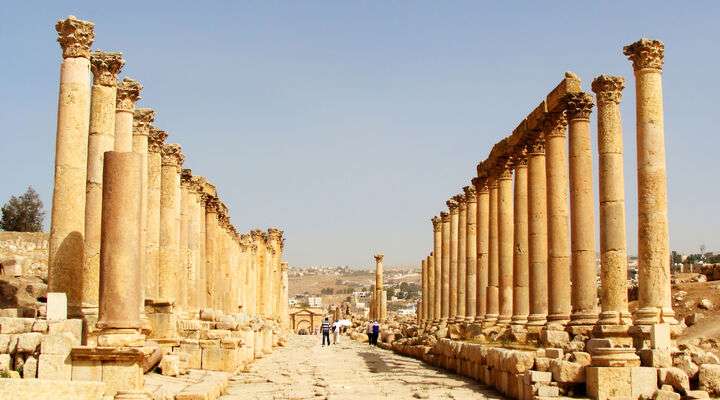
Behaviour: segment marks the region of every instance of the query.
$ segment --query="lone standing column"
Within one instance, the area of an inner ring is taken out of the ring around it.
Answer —
[[[441,244],[442,264],[442,291],[441,324],[447,324],[449,320],[450,310],[450,232],[450,215],[446,212],[441,212],[442,228],[442,232],[441,236],[442,240]]]
[[[593,100],[591,95],[582,92],[568,95],[567,101],[567,115],[569,131],[569,161],[570,183],[572,268],[572,313],[570,319],[570,325],[579,327],[577,333],[585,332],[597,322],[596,293],[596,275],[594,201],[592,182],[593,170],[590,130],[590,115],[593,105]]]
[[[481,323],[485,320],[487,312],[487,306],[488,271],[489,265],[488,261],[489,225],[489,215],[490,205],[489,196],[490,192],[487,183],[487,178],[480,177],[475,180],[475,184],[477,195],[477,205],[478,209],[477,214],[477,250],[478,254],[477,267],[477,315],[474,321]]]
[[[528,168],[528,183],[527,187],[528,197],[528,241],[530,276],[530,287],[529,291],[530,303],[530,314],[528,318],[528,326],[541,327],[545,325],[548,311],[548,276],[547,215],[546,170],[544,139],[540,133],[540,136],[532,140],[529,147]]]
[[[499,309],[500,313],[497,323],[503,325],[510,323],[513,311],[513,216],[512,169],[509,162],[502,169],[498,178],[498,246],[499,284],[500,288],[499,301]]]
[[[548,289],[549,293],[548,302],[549,313],[547,317],[548,324],[554,328],[565,325],[569,320],[571,305],[570,256],[568,224],[568,162],[566,154],[566,119],[562,112],[548,115],[545,125],[546,168],[547,188],[548,230]]]
[[[159,245],[160,241],[161,172],[161,151],[168,133],[151,126],[148,139],[148,171],[147,202],[147,252],[145,274],[144,273],[145,293],[147,299],[158,300],[158,294],[160,263]]]
[[[139,261],[140,252],[139,243],[139,229],[141,210],[141,156],[131,152],[122,153],[110,151],[105,153],[103,173],[103,196],[100,274],[100,301],[98,327],[102,332],[98,339],[98,346],[141,345],[145,338],[138,333],[141,326],[139,301],[142,290],[140,283],[141,265]]]
[[[624,78],[620,77],[601,75],[592,81],[592,90],[596,93],[598,118],[599,185],[600,215],[601,290],[601,309],[599,325],[631,325],[631,318],[628,308],[627,281],[627,262],[624,183],[623,147],[620,103],[624,86]]]
[[[486,313],[484,323],[488,327],[496,324],[499,316],[499,275],[498,252],[499,248],[498,241],[498,180],[494,177],[488,177],[489,193],[489,210],[488,229],[489,233],[488,240],[488,283],[486,291],[487,298],[486,303]]]
[[[667,214],[667,185],[664,138],[664,120],[662,82],[662,70],[664,59],[664,45],[661,41],[650,39],[643,39],[624,47],[623,53],[633,62],[636,92],[636,123],[638,179],[638,255],[639,307],[635,314],[635,325],[644,325],[662,322],[677,324],[672,307],[669,256],[668,221]]]
[[[456,200],[453,198],[446,202],[450,212],[449,223],[449,309],[448,322],[452,323],[456,322],[457,312],[458,274],[458,244],[459,206]]]
[[[515,159],[514,206],[514,236],[513,273],[513,308],[512,325],[523,326],[527,324],[529,312],[529,265],[528,242],[528,180],[527,155],[524,147]]]
[[[434,295],[432,307],[433,309],[433,323],[437,324],[441,322],[442,308],[442,279],[443,274],[442,267],[442,222],[441,217],[436,216],[432,218],[433,232],[433,253],[432,257],[434,273]]]
[[[85,201],[87,173],[88,137],[90,114],[90,88],[88,76],[90,69],[90,47],[94,40],[94,23],[78,20],[73,15],[64,20],[58,21],[55,27],[58,34],[58,41],[63,51],[63,61],[61,65],[56,137],[54,182],[49,243],[48,274],[48,292],[63,292],[67,294],[69,316],[80,316],[82,307],[82,286],[77,283],[82,281],[84,262]]]
[[[465,196],[466,208],[466,247],[465,251],[466,265],[466,295],[465,322],[472,323],[476,320],[477,310],[477,236],[477,201],[476,192],[474,186],[467,186],[463,188]]]
[[[85,267],[80,285],[83,289],[81,303],[83,316],[97,315],[99,302],[99,284],[102,202],[104,153],[113,149],[114,144],[115,106],[117,91],[117,83],[116,78],[124,63],[121,53],[112,53],[95,51],[91,55],[90,61],[93,75],[87,161],[87,180],[85,204]]]
[[[383,303],[382,299],[384,287],[383,278],[383,261],[384,255],[380,253],[375,255],[374,257],[376,264],[376,281],[375,290],[376,294],[375,299],[376,311],[376,315],[379,320],[382,320],[385,313],[383,309]]]
[[[455,321],[459,323],[465,321],[466,307],[466,263],[467,259],[466,255],[467,223],[467,207],[464,195],[458,195],[454,197],[458,205],[458,241],[457,250],[458,254],[457,259],[457,272],[458,277],[457,290],[457,313]]]
[[[167,144],[162,147],[161,190],[160,229],[160,259],[159,278],[158,282],[159,286],[158,294],[160,299],[165,302],[175,303],[177,299],[177,289],[179,276],[178,272],[179,256],[178,252],[179,246],[179,202],[178,193],[180,185],[180,173],[184,157],[178,144]]]

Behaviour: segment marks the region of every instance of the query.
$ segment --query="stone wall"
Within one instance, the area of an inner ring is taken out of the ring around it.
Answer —
[[[48,239],[49,234],[42,232],[0,232],[0,262],[3,266],[3,275],[24,276],[33,276],[41,278],[43,281],[47,281]]]

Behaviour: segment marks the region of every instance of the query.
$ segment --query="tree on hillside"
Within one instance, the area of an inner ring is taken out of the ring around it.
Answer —
[[[27,191],[18,197],[12,195],[9,201],[2,206],[2,216],[0,220],[0,229],[6,231],[29,232],[37,232],[41,231],[45,214],[42,203],[37,192],[32,187],[28,187]]]

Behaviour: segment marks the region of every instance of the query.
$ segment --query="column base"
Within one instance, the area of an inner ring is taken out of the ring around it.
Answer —
[[[105,382],[107,386],[106,394],[113,394],[125,391],[135,391],[142,390],[144,385],[143,372],[143,363],[145,359],[145,354],[140,348],[132,347],[127,348],[103,347],[77,347],[72,349],[70,356],[72,361],[72,380],[88,380]]]
[[[484,313],[483,315],[479,315],[475,316],[474,321],[476,323],[482,323],[484,321],[485,317]]]
[[[141,334],[137,329],[103,329],[97,337],[97,345],[100,347],[141,347],[145,345],[145,335]]]
[[[496,323],[498,325],[509,325],[512,319],[512,316],[510,315],[500,315],[497,320]]]
[[[600,348],[594,349],[591,359],[591,365],[594,367],[639,367],[641,363],[640,359],[635,352],[635,348],[615,347],[610,348]]]
[[[551,324],[554,328],[552,329],[557,329],[558,325],[562,329],[567,325],[570,320],[569,314],[548,314],[546,318],[547,320],[546,325],[550,326]]]
[[[546,314],[530,314],[527,318],[528,322],[527,323],[528,326],[540,326],[540,327],[544,326],[547,322]]]
[[[632,319],[631,314],[627,311],[619,312],[621,311],[604,311],[599,314],[597,325],[632,325]]]
[[[527,324],[528,324],[529,320],[528,319],[528,315],[513,315],[511,319],[511,325],[518,326],[523,326]]]
[[[618,347],[623,346],[633,346],[633,340],[629,333],[631,327],[630,325],[612,324],[602,324],[598,323],[594,328],[592,332],[593,338],[604,339],[610,339],[613,345]]]
[[[496,314],[486,314],[484,320],[482,324],[483,328],[488,327],[495,326],[497,323],[498,319],[498,315]]]

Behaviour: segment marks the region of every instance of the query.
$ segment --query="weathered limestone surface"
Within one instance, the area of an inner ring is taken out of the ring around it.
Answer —
[[[160,238],[161,181],[162,158],[161,153],[164,142],[167,137],[167,133],[163,131],[151,126],[148,138],[148,151],[147,162],[148,166],[147,179],[147,208],[146,265],[143,280],[145,284],[145,294],[146,298],[154,300],[158,299],[160,264],[160,256],[159,252]]]
[[[475,321],[477,314],[477,258],[478,254],[477,245],[477,198],[476,191],[474,186],[467,186],[463,188],[465,197],[466,209],[466,223],[465,227],[466,231],[465,243],[466,286],[465,322],[471,323]]]
[[[458,255],[459,211],[459,205],[456,199],[452,198],[446,202],[449,210],[449,297],[449,315],[448,320],[452,323],[456,322],[458,307],[458,299],[457,295],[458,291]]]
[[[486,293],[486,311],[484,319],[484,323],[488,325],[492,325],[496,323],[499,315],[499,264],[498,226],[498,183],[494,176],[488,179],[489,192],[488,247],[488,277]]]
[[[481,322],[485,319],[487,311],[489,258],[489,212],[490,208],[489,197],[489,188],[487,185],[487,179],[484,178],[475,180],[475,185],[477,193],[477,202],[478,206],[477,215],[477,291],[477,315],[475,319],[476,322]]]
[[[158,279],[158,298],[168,302],[174,303],[177,299],[178,280],[180,276],[178,271],[179,259],[179,246],[180,200],[179,195],[181,166],[184,160],[184,156],[179,145],[175,144],[167,144],[162,147],[161,152],[162,161],[161,170],[160,212],[159,275],[164,279]]]
[[[458,195],[454,197],[458,204],[458,219],[457,270],[457,314],[455,320],[457,322],[461,322],[465,320],[466,308],[466,288],[467,258],[466,254],[467,226],[467,206],[464,195]]]
[[[529,289],[529,264],[528,241],[528,195],[527,158],[523,148],[514,163],[515,167],[514,197],[513,206],[514,227],[513,266],[513,305],[512,324],[522,326],[528,322],[530,294]]]
[[[514,243],[513,236],[513,211],[512,170],[511,166],[509,162],[499,171],[498,182],[498,257],[499,279],[499,315],[497,323],[503,325],[510,324],[513,312],[513,247]]]
[[[434,216],[431,221],[433,226],[433,254],[432,258],[435,276],[434,295],[432,307],[433,307],[433,323],[436,324],[440,322],[442,315],[443,283],[442,252],[442,230],[443,224],[440,216]]]
[[[530,274],[530,286],[529,290],[530,304],[530,314],[528,318],[528,325],[543,326],[546,322],[548,307],[548,282],[547,261],[548,257],[547,224],[546,172],[544,139],[536,136],[528,149],[528,251]]]

